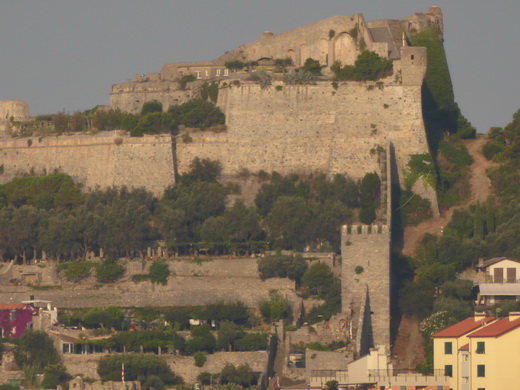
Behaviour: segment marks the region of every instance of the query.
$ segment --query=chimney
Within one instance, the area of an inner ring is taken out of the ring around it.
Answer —
[[[519,319],[520,319],[520,312],[510,312],[509,315],[509,320],[510,322],[515,321]]]
[[[486,317],[486,313],[484,312],[479,312],[481,313],[475,312],[474,317],[474,321],[476,322],[484,320]]]

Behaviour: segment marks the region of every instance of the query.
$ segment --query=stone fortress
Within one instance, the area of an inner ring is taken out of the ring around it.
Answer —
[[[198,96],[198,86],[206,80],[218,82],[219,90],[217,104],[226,115],[226,130],[222,132],[183,130],[179,136],[166,135],[132,138],[120,131],[87,135],[0,139],[0,182],[6,182],[15,176],[26,172],[49,173],[55,170],[63,171],[87,187],[121,185],[146,188],[159,195],[165,187],[175,183],[175,175],[185,173],[195,157],[219,160],[223,168],[223,176],[232,177],[245,169],[251,172],[276,171],[283,174],[308,172],[341,173],[359,179],[369,172],[377,172],[383,180],[387,219],[379,226],[344,227],[342,237],[342,290],[343,312],[355,321],[354,335],[359,349],[364,350],[376,344],[390,344],[390,184],[403,183],[410,155],[429,153],[422,113],[421,89],[427,66],[425,47],[409,47],[407,37],[433,25],[443,32],[442,11],[434,6],[426,13],[415,14],[400,20],[365,21],[361,14],[333,17],[279,34],[264,33],[259,40],[243,45],[213,61],[206,62],[165,64],[159,72],[134,76],[131,82],[112,85],[109,107],[132,113],[138,113],[146,101],[159,100],[166,110],[171,104],[180,104]],[[267,89],[248,79],[251,70],[235,71],[226,68],[225,61],[256,61],[258,69],[272,70],[275,58],[292,58],[292,69],[301,67],[310,56],[324,66],[322,78],[309,85],[289,85],[275,78]],[[330,66],[336,61],[352,66],[361,51],[366,49],[378,53],[381,57],[393,60],[393,75],[376,82],[331,81]],[[434,212],[438,214],[435,190],[419,179],[412,190],[431,201]],[[13,104],[0,102],[1,118],[24,116],[29,110]],[[180,89],[179,78],[193,74],[197,81]]]

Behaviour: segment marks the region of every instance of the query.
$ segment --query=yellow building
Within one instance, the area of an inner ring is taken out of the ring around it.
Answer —
[[[520,312],[511,312],[508,317],[499,320],[470,334],[469,336],[470,344],[469,342],[471,389],[478,390],[495,390],[520,388]]]
[[[434,367],[435,371],[443,371],[445,375],[450,377],[449,388],[455,390],[470,390],[470,364],[471,350],[468,349],[470,341],[468,336],[492,324],[496,321],[496,317],[488,317],[483,314],[476,313],[474,317],[468,318],[433,335],[432,336],[434,344]]]

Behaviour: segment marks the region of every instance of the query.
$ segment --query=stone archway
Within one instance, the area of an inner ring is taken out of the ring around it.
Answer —
[[[334,61],[340,61],[344,65],[354,65],[358,55],[358,51],[356,42],[348,32],[342,32],[335,37],[334,44]]]

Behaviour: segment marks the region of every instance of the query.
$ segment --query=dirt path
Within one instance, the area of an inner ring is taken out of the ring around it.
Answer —
[[[413,256],[416,250],[426,233],[437,234],[441,234],[442,229],[449,221],[455,209],[466,208],[478,201],[483,204],[491,193],[491,183],[487,175],[488,171],[496,166],[496,164],[486,159],[482,154],[482,148],[487,141],[487,136],[480,133],[476,139],[463,141],[474,161],[470,167],[471,174],[470,179],[471,190],[472,196],[465,204],[450,208],[442,212],[439,218],[426,221],[416,226],[405,227],[404,238],[403,254],[409,256]]]
[[[422,347],[422,336],[420,332],[420,324],[417,318],[403,315],[400,324],[398,334],[392,353],[396,358],[396,368],[405,369],[415,369],[416,363],[422,361],[424,358],[424,351]]]

